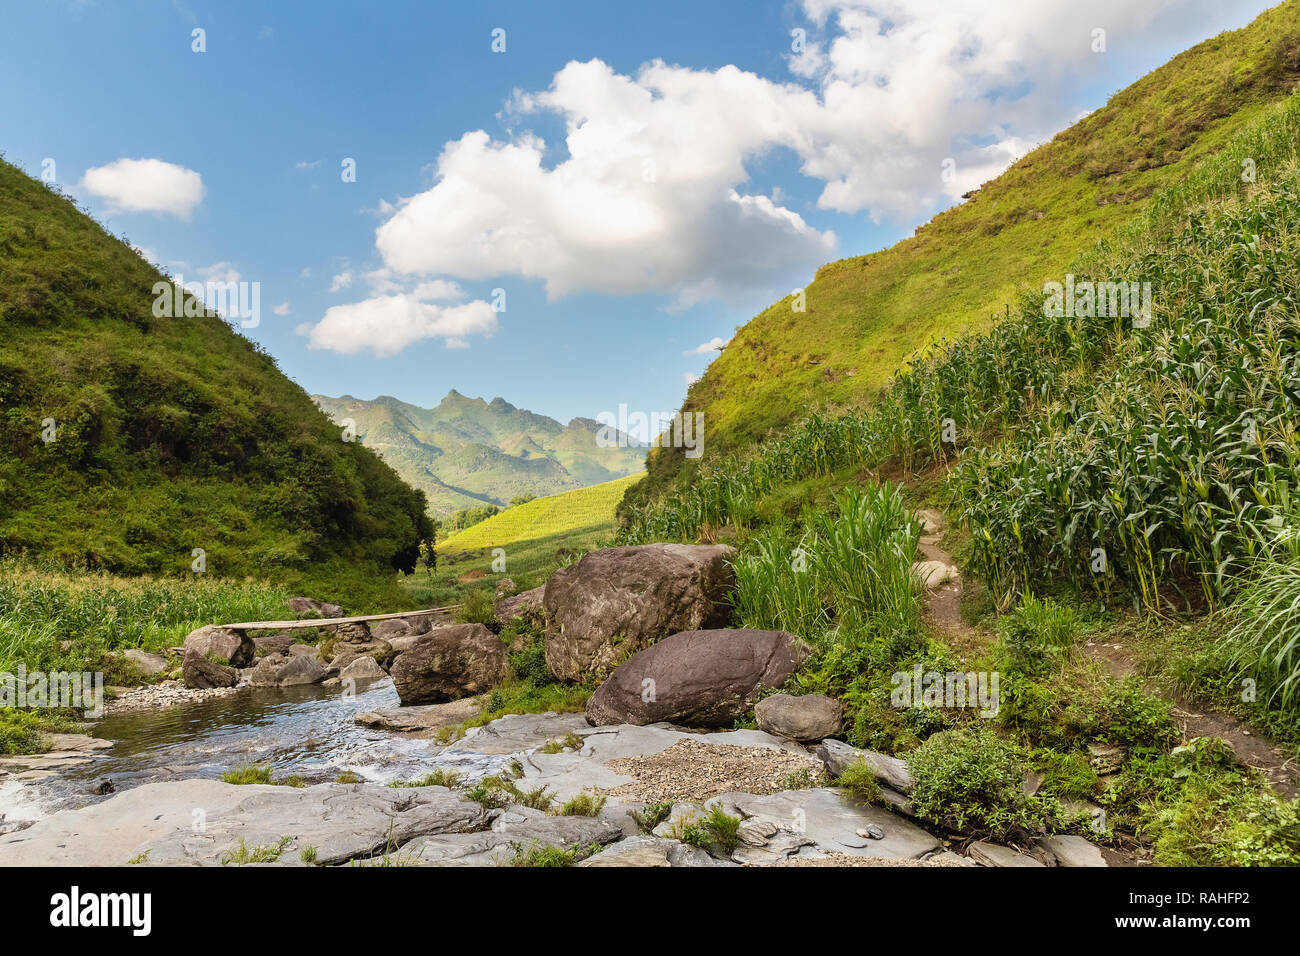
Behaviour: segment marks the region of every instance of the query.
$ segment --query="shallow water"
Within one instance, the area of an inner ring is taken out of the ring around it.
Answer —
[[[151,782],[198,777],[219,778],[226,770],[248,764],[271,765],[274,781],[296,773],[309,783],[333,780],[346,769],[369,781],[382,782],[419,777],[433,767],[430,741],[406,738],[355,724],[356,713],[400,705],[390,679],[359,687],[355,695],[346,698],[338,689],[311,685],[282,688],[248,688],[238,693],[180,706],[123,713],[90,724],[86,732],[115,743],[92,760],[50,779],[19,787],[12,784],[0,787],[0,813],[12,820],[33,819],[70,806],[81,806],[107,798],[89,794],[90,782],[108,776],[117,792]]]

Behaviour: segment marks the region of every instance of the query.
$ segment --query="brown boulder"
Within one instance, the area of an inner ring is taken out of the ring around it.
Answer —
[[[587,554],[571,566],[555,571],[545,586],[542,605],[548,618],[546,653],[548,668],[558,679],[572,681],[603,677],[628,656],[675,632],[724,626],[729,618],[728,593],[734,586],[734,573],[728,561],[735,551],[723,545],[654,544],[603,549]]]
[[[235,668],[219,664],[197,653],[191,652],[186,654],[182,666],[182,675],[185,686],[194,689],[204,689],[230,687],[235,685],[238,679],[238,673]]]
[[[286,603],[293,611],[301,617],[312,617],[333,618],[345,616],[344,609],[338,605],[320,601],[309,597],[298,596],[289,598]]]
[[[495,604],[495,615],[498,622],[503,625],[509,624],[514,618],[541,611],[545,586],[539,587],[501,598]]]
[[[728,726],[748,712],[763,690],[781,687],[811,651],[802,640],[786,632],[744,629],[690,630],[672,635],[638,653],[614,671],[587,702],[586,717],[594,726],[625,723],[645,725],[663,721],[696,727]]]
[[[183,655],[195,654],[204,658],[218,658],[226,661],[234,668],[245,667],[252,662],[256,649],[255,643],[242,632],[230,630],[218,625],[207,625],[193,631],[185,637],[183,648]]]
[[[412,647],[397,655],[389,671],[402,704],[441,703],[489,690],[504,678],[506,670],[506,649],[501,639],[480,623],[437,627]]]

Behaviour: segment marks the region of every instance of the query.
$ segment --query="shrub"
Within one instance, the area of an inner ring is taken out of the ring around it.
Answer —
[[[1078,621],[1073,611],[1048,599],[1042,601],[1027,594],[1018,608],[1005,616],[998,622],[1000,641],[998,648],[999,665],[1005,670],[1030,676],[1040,676],[1061,664],[1065,650],[1071,644],[1078,629]]]
[[[582,816],[593,817],[598,815],[605,805],[607,798],[603,795],[597,795],[587,792],[583,792],[563,804],[558,811],[560,816]]]
[[[859,760],[845,769],[836,782],[837,786],[847,789],[868,802],[874,803],[880,799],[880,787],[873,770],[865,761]]]
[[[1129,677],[1120,682],[1109,684],[1101,700],[1099,737],[1129,747],[1147,747],[1161,749],[1178,739],[1179,734],[1172,717],[1172,706],[1167,700],[1144,693],[1137,678]]]
[[[1023,751],[983,726],[972,726],[937,733],[909,756],[909,767],[916,782],[910,796],[915,813],[926,820],[961,831],[980,833],[1001,839],[1017,834],[1038,832],[1055,823],[1059,816],[1059,806],[1049,798],[1025,795],[1023,787],[1026,765]]]
[[[480,623],[495,631],[499,629],[499,623],[496,618],[494,601],[489,591],[482,589],[466,591],[455,617],[456,623]]]
[[[272,768],[268,765],[245,765],[224,772],[221,779],[228,784],[240,785],[263,784],[271,784]]]

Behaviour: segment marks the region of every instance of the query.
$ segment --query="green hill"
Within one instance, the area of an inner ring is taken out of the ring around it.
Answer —
[[[339,398],[316,395],[312,399],[338,423],[350,418],[362,443],[380,455],[411,485],[426,492],[432,513],[440,518],[460,509],[492,504],[503,506],[520,494],[549,495],[607,481],[641,470],[645,447],[632,442],[608,447],[597,446],[595,438],[599,422],[577,417],[565,425],[549,417],[518,408],[499,397],[489,402],[451,391],[435,408],[426,409],[383,395],[370,402],[345,395]]]
[[[493,547],[505,547],[522,541],[559,536],[601,528],[612,530],[616,507],[626,490],[641,479],[641,475],[632,475],[609,482],[530,501],[508,509],[457,534],[438,544],[438,551],[450,553]]]
[[[253,576],[296,584],[356,606],[368,595],[390,593],[394,569],[410,569],[431,529],[423,494],[407,486],[372,451],[340,440],[339,431],[302,390],[277,369],[274,360],[217,316],[156,318],[152,286],[167,277],[62,196],[0,161],[0,322],[5,340],[0,356],[0,551],[125,574],[188,574],[195,549],[204,549],[208,575]]]
[[[745,324],[689,391],[683,408],[704,413],[709,459],[740,450],[815,408],[858,407],[871,402],[893,374],[928,344],[988,325],[1026,290],[1062,278],[1071,259],[1134,218],[1160,189],[1181,180],[1273,104],[1289,95],[1300,75],[1300,4],[1290,1],[1263,14],[1247,27],[1202,42],[1112,97],[1109,102],[1018,161],[1002,174],[889,249],[824,265],[806,288],[807,312],[794,312],[787,297]],[[645,500],[695,467],[678,449],[666,448],[651,454],[648,480],[631,492],[629,504]]]

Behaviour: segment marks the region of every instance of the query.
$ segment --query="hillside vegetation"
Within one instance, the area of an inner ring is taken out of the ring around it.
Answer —
[[[498,396],[490,402],[461,395],[453,389],[436,407],[425,409],[384,395],[370,402],[347,396],[337,398],[315,395],[312,399],[337,422],[353,421],[358,439],[388,462],[408,483],[426,493],[432,515],[442,518],[457,510],[493,505],[503,506],[521,494],[548,495],[607,481],[641,470],[645,448],[634,440],[621,444],[597,445],[596,434],[601,426],[593,419],[575,418],[565,425],[551,418],[515,407]]]
[[[302,390],[279,371],[273,360],[219,317],[155,318],[152,285],[165,278],[121,239],[110,235],[70,201],[8,164],[0,162],[0,317],[5,343],[0,358],[0,553],[25,552],[54,563],[125,574],[187,575],[202,548],[207,575],[270,578],[335,597],[350,607],[396,595],[394,570],[414,568],[420,543],[433,534],[423,494],[405,485],[371,450],[341,441],[339,431]]]
[[[886,250],[825,265],[806,288],[807,312],[793,312],[791,298],[782,299],[739,329],[726,349],[690,388],[683,409],[703,412],[710,459],[738,451],[813,410],[858,407],[873,400],[894,372],[935,341],[987,327],[1027,290],[1050,280],[1062,281],[1070,260],[1144,211],[1157,191],[1177,183],[1292,90],[1300,73],[1300,5],[1293,0],[1266,12],[1245,29],[1216,36],[1183,53],[1114,96],[1108,103],[1027,155],[969,197],[968,201],[934,217],[911,237]],[[654,451],[648,462],[649,479],[629,495],[629,504],[641,503],[698,466],[673,447]]]

